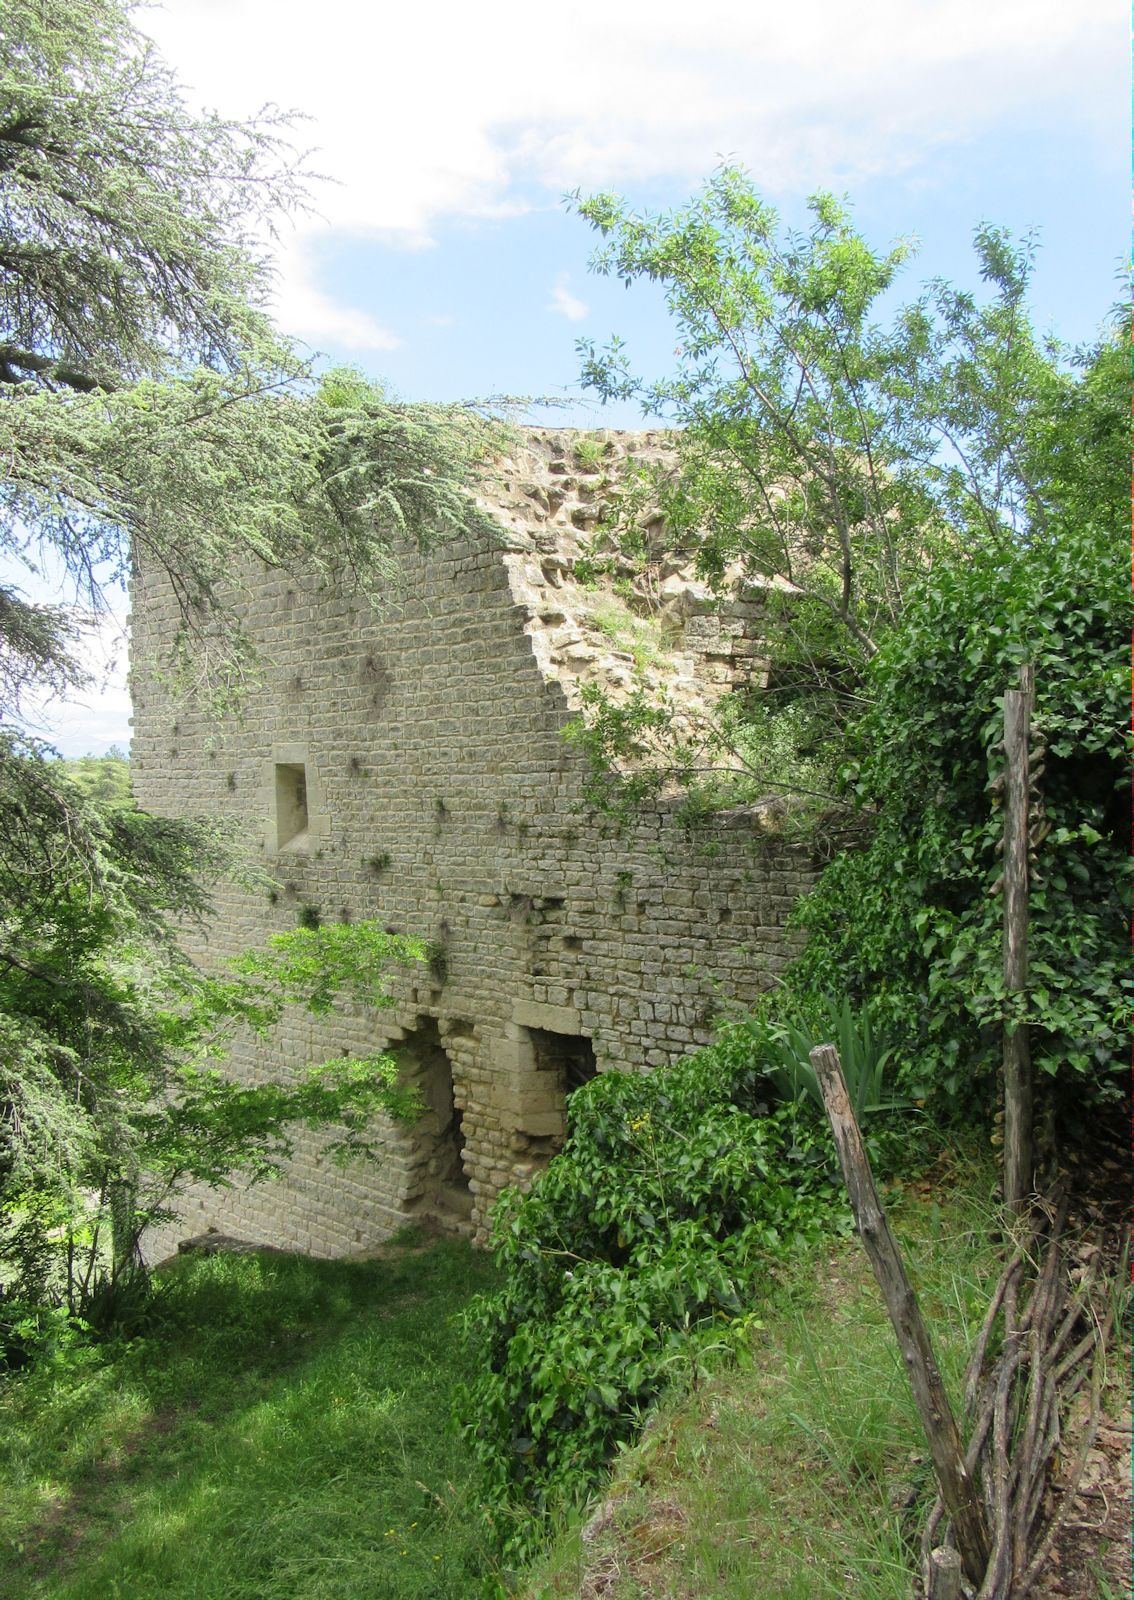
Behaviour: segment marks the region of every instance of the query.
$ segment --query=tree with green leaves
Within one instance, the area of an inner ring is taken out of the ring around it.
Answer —
[[[1120,466],[1128,431],[1128,334],[1119,329],[1067,370],[1050,369],[1030,408],[1021,465],[1038,501],[1028,530],[1010,541],[979,541],[921,578],[867,676],[872,703],[850,732],[843,775],[848,792],[873,820],[866,847],[835,860],[801,914],[810,942],[789,983],[797,994],[836,987],[871,1005],[906,1059],[905,1085],[913,1094],[992,1098],[1002,1027],[1028,1027],[1041,1109],[1067,1129],[1098,1108],[1115,1108],[1127,1095],[1128,1007],[1123,993],[1129,940],[1128,669],[1126,642],[1134,615],[1121,547],[1128,513],[1126,475]],[[1035,708],[1032,719],[1034,802],[1031,818],[1029,981],[1022,996],[1006,994],[1001,959],[1003,700],[1025,662],[1035,670]]]
[[[776,1007],[813,1008],[846,993],[898,1044],[905,1089],[919,1094],[991,1094],[1001,1028],[1029,1025],[1042,1082],[1062,1084],[1081,1105],[1116,1095],[1124,1029],[1117,982],[1126,942],[1125,701],[1130,599],[1124,573],[1129,318],[1082,353],[1036,337],[1027,310],[1032,248],[987,225],[975,233],[980,295],[935,280],[903,308],[888,299],[909,248],[875,251],[830,196],[814,197],[806,231],[786,230],[741,170],[723,167],[684,208],[641,215],[610,194],[579,201],[579,211],[603,236],[594,269],[662,286],[678,332],[677,371],[650,382],[635,374],[624,343],[581,344],[585,380],[605,398],[633,398],[675,423],[678,471],[651,486],[665,516],[645,541],[633,513],[603,536],[633,560],[660,556],[658,527],[719,589],[764,591],[768,689],[724,701],[713,725],[675,739],[668,706],[639,697],[618,706],[595,694],[576,731],[612,804],[676,780],[703,804],[748,793],[784,788],[811,794],[814,813],[835,801],[860,847],[841,854],[802,911],[810,942]],[[1033,831],[1032,980],[1023,998],[1004,994],[996,842],[1002,701],[1024,661],[1036,671],[1036,734],[1047,754]]]
[[[207,826],[165,821],[123,807],[89,808],[74,789],[69,836],[58,827],[67,784],[52,773],[40,825],[38,879],[29,860],[21,877],[21,918],[7,917],[9,945],[0,957],[0,1361],[34,1351],[51,1306],[94,1323],[113,1320],[124,1292],[139,1282],[141,1236],[150,1227],[173,1219],[178,1195],[190,1182],[219,1186],[268,1178],[292,1152],[297,1127],[324,1130],[329,1153],[344,1160],[368,1153],[376,1115],[411,1121],[420,1108],[413,1094],[398,1085],[398,1063],[382,1051],[312,1065],[288,1081],[243,1085],[225,1075],[222,1064],[235,1029],[266,1033],[292,1005],[320,1016],[342,1000],[375,1012],[390,1005],[386,971],[426,960],[426,945],[361,922],[276,935],[265,952],[250,952],[223,976],[204,976],[179,951],[172,930],[209,914],[201,873],[218,850]],[[18,769],[27,802],[27,763]],[[13,771],[0,763],[0,782]]]
[[[68,690],[85,679],[75,653],[80,617],[138,565],[164,574],[180,602],[181,627],[169,650],[184,691],[227,702],[238,690],[250,656],[232,603],[251,563],[377,587],[400,540],[428,541],[478,523],[467,482],[487,437],[486,424],[460,410],[395,405],[353,371],[318,380],[267,315],[271,229],[304,201],[304,170],[287,143],[289,119],[269,109],[247,124],[191,114],[152,44],[134,27],[130,0],[8,0],[0,20],[0,784],[0,1294],[47,1292],[59,1273],[58,1241],[71,1240],[65,1278],[72,1303],[132,1257],[140,1220],[162,1206],[169,1183],[259,1161],[282,1143],[287,1116],[315,1116],[318,1101],[222,1090],[197,1059],[226,1009],[177,954],[170,921],[205,914],[208,877],[225,866],[225,844],[207,824],[150,818],[81,782],[17,721],[23,696]],[[322,1111],[390,1099],[382,1073],[367,1085],[352,1068],[350,1094],[334,1093]],[[369,965],[411,954],[369,929]],[[73,1271],[79,1226],[94,1230],[85,1275]],[[42,586],[58,580],[68,603],[41,603]],[[108,1258],[99,1251],[100,1228],[116,1240]],[[31,598],[20,586],[21,563],[37,590]],[[311,937],[327,960],[329,932]]]
[[[637,214],[612,194],[578,201],[580,212],[604,238],[591,264],[600,273],[661,284],[677,333],[677,371],[651,381],[635,373],[624,342],[580,343],[584,382],[605,399],[637,399],[647,414],[673,422],[679,470],[653,485],[669,543],[694,557],[700,572],[724,591],[743,587],[762,600],[772,668],[768,690],[747,704],[725,707],[714,736],[721,765],[781,784],[794,756],[812,757],[806,787],[830,788],[845,730],[866,705],[865,670],[902,614],[908,592],[926,571],[981,539],[1009,544],[1037,513],[1037,498],[1022,468],[1029,407],[1051,363],[1032,333],[1025,309],[1030,248],[987,226],[976,233],[977,260],[989,293],[983,301],[937,281],[882,326],[878,319],[912,250],[904,242],[880,253],[856,229],[847,208],[827,194],[812,198],[807,231],[787,230],[740,169],[723,166],[688,205],[666,214]],[[595,716],[598,739],[656,732],[666,719],[639,702],[619,717]],[[605,535],[633,559],[662,554],[644,545],[632,515]]]
[[[64,568],[84,601],[96,600],[99,580],[123,578],[135,560],[167,573],[179,597],[187,640],[209,633],[210,651],[197,651],[194,672],[222,682],[240,653],[232,628],[208,628],[221,585],[249,558],[368,581],[380,577],[394,536],[428,537],[466,526],[474,514],[461,477],[483,441],[482,425],[461,410],[395,406],[355,374],[336,374],[317,386],[293,346],[275,331],[265,309],[272,276],[263,244],[276,220],[303,203],[303,171],[286,143],[287,119],[270,110],[248,124],[189,114],[172,77],[119,0],[15,0],[5,9],[0,87],[0,418],[4,467],[0,480],[0,553],[35,563],[42,551]],[[7,584],[0,607],[8,682],[62,685],[74,677],[65,616],[27,603]]]
[[[68,775],[82,792],[94,800],[119,806],[133,806],[133,798],[128,753],[119,745],[113,745],[101,756],[87,756],[72,759],[67,766]]]

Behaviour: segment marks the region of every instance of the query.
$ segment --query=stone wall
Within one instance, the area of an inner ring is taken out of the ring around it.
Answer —
[[[587,674],[598,670],[611,642],[549,593],[588,594],[572,581],[571,537],[553,523],[579,503],[580,474],[552,471],[571,436],[540,433],[498,467],[499,541],[453,541],[427,557],[409,553],[398,590],[378,613],[347,593],[310,588],[270,572],[250,581],[242,606],[269,664],[239,719],[217,723],[169,698],[155,670],[176,623],[172,595],[144,573],[136,582],[133,619],[134,773],[139,802],[157,813],[235,818],[254,842],[273,883],[261,889],[227,888],[207,934],[189,940],[193,955],[210,966],[295,924],[305,906],[327,919],[366,918],[434,941],[443,958],[396,983],[394,1011],[352,1010],[324,1020],[291,1015],[270,1042],[241,1041],[232,1066],[250,1079],[335,1055],[394,1046],[431,1108],[414,1130],[384,1129],[379,1157],[341,1171],[323,1158],[321,1138],[305,1134],[284,1178],[248,1189],[192,1194],[179,1223],[148,1241],[153,1258],[208,1227],[327,1256],[364,1250],[424,1209],[480,1229],[501,1186],[526,1180],[562,1138],[565,1095],[595,1069],[657,1067],[707,1040],[722,1000],[749,1000],[772,983],[795,947],[787,914],[815,875],[806,848],[783,841],[761,813],[743,812],[689,838],[664,804],[621,833],[582,805],[583,759],[561,736]],[[749,635],[760,608],[726,619],[696,592],[676,613],[663,673],[710,696],[761,659]],[[705,672],[679,658],[706,656],[705,639],[730,641]],[[575,477],[554,510],[531,491]],[[686,636],[682,617],[709,623]]]

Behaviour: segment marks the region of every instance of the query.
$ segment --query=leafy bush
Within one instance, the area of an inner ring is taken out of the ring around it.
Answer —
[[[988,1095],[999,1056],[1001,1026],[1014,1020],[1028,1024],[1036,1067],[1074,1096],[1097,1104],[1125,1092],[1126,1018],[1122,992],[1127,947],[1126,670],[1114,642],[1129,629],[1130,602],[1106,543],[1089,529],[1061,529],[1058,537],[972,552],[968,561],[930,575],[872,669],[879,699],[859,730],[861,757],[846,773],[862,803],[876,811],[869,847],[836,860],[799,914],[810,940],[789,981],[801,993],[838,985],[858,1003],[867,997],[902,1048],[901,1084],[910,1094]],[[1008,1002],[1002,975],[1002,902],[996,891],[1003,824],[996,787],[1001,771],[1002,698],[1026,658],[1036,666],[1033,744],[1046,750],[1046,768],[1038,782],[1045,836],[1037,839],[1030,907],[1029,992],[1021,1005]]]
[[[17,1370],[34,1364],[41,1368],[81,1364],[90,1348],[88,1325],[71,1315],[64,1305],[39,1303],[30,1299],[18,1300],[6,1297],[0,1300],[0,1371]]]
[[[789,980],[797,993],[836,989],[860,1003],[867,995],[904,1056],[900,1079],[911,1093],[988,1099],[1004,1026],[1027,1024],[1035,1063],[1063,1112],[1116,1101],[1127,1091],[1127,1016],[1122,991],[1127,966],[1129,841],[1128,760],[1130,590],[1125,567],[1128,508],[1129,323],[1128,314],[1114,331],[1063,369],[1048,364],[1034,372],[1012,466],[1026,490],[1012,525],[958,522],[958,545],[909,586],[902,618],[868,667],[873,704],[855,728],[845,782],[874,824],[869,848],[837,859],[800,913],[810,941]],[[1033,743],[1037,759],[1028,993],[1009,999],[1003,983],[999,787],[1002,776],[1002,701],[1025,661],[1035,668]]]
[[[585,1496],[618,1443],[631,1435],[662,1386],[676,1375],[695,1376],[707,1351],[739,1348],[753,1322],[753,1282],[769,1259],[848,1223],[832,1173],[826,1131],[816,1110],[804,1102],[777,1104],[765,1070],[769,1049],[766,1031],[755,1025],[729,1030],[720,1045],[648,1075],[606,1072],[571,1096],[568,1145],[524,1196],[509,1190],[496,1205],[493,1243],[506,1276],[503,1289],[475,1301],[466,1320],[466,1333],[479,1347],[481,1375],[458,1399],[458,1422],[472,1447],[503,1546],[517,1556],[537,1538],[539,1517]]]

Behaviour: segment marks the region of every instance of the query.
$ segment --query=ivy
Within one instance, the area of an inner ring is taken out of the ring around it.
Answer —
[[[841,985],[855,1000],[870,995],[902,1048],[905,1086],[913,1093],[989,1096],[1004,1026],[1028,1025],[1036,1067],[1055,1084],[1057,1101],[1087,1106],[1116,1100],[1125,1093],[1126,1039],[1128,682],[1125,647],[1131,624],[1131,596],[1116,555],[1124,503],[1097,457],[1118,444],[1123,430],[1119,346],[1109,340],[1095,352],[1083,382],[1057,384],[1032,423],[1030,471],[1049,476],[1045,517],[1025,536],[980,539],[928,572],[909,598],[903,620],[867,670],[876,702],[857,725],[843,784],[877,818],[867,850],[837,859],[798,916],[811,938],[789,981],[797,992]],[[1030,984],[1022,1001],[1009,1002],[1003,986],[999,787],[1003,695],[1026,660],[1036,668],[1033,736],[1044,837],[1037,828],[1030,902]],[[1088,432],[1094,448],[1069,457],[1066,437]]]

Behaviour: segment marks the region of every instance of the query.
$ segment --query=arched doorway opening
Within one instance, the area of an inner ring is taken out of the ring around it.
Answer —
[[[444,1226],[462,1226],[471,1216],[473,1200],[463,1159],[465,1141],[462,1123],[463,1107],[458,1102],[450,1059],[443,1046],[436,1019],[424,1015],[391,1051],[401,1066],[400,1082],[417,1089],[425,1106],[424,1113],[408,1132],[414,1148],[407,1187],[407,1209],[412,1215],[433,1217]]]

